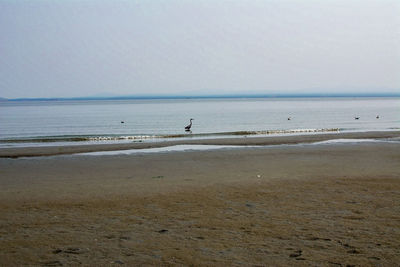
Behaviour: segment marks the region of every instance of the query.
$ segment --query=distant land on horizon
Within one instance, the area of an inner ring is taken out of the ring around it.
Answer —
[[[105,96],[72,97],[54,97],[42,98],[44,97],[36,98],[6,98],[0,97],[0,101],[75,101],[98,100],[118,100],[163,99],[201,99],[224,98],[303,98],[326,97],[400,97],[400,92],[398,93],[319,93],[277,94],[227,94],[205,95],[139,95]]]

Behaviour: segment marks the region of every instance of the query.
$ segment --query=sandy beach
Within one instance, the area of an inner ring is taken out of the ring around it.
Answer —
[[[396,266],[400,261],[400,142],[375,142],[320,145],[280,145],[267,147],[107,156],[78,156],[71,153],[154,147],[179,144],[183,142],[32,148],[9,148],[0,150],[0,266],[28,265],[51,266],[85,265],[89,266],[122,265],[176,265],[233,266],[246,265],[285,266]],[[244,138],[184,141],[188,144],[263,145],[309,143],[337,138],[376,138],[398,140],[400,131],[276,137]],[[35,156],[58,155],[47,157]]]
[[[0,0],[0,267],[29,266],[214,266],[229,267],[243,266],[400,267],[400,0],[344,1],[278,1],[181,1],[78,0],[60,1]]]

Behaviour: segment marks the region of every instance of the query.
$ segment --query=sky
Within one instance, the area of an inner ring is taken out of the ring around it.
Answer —
[[[106,96],[135,95],[201,95],[234,94],[353,93],[400,93],[400,0],[323,0],[255,0],[251,1],[177,0],[160,1],[76,0],[0,0],[0,97],[13,98]]]

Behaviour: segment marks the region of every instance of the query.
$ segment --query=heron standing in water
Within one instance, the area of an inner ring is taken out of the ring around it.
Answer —
[[[192,120],[195,120],[191,118],[190,120],[190,124],[185,127],[185,131],[190,131],[190,130],[192,126]]]

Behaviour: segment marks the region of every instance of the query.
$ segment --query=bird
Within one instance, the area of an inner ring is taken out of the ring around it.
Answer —
[[[287,120],[291,120],[291,117],[288,117]]]
[[[379,119],[381,117],[378,115],[377,114],[376,119]]]
[[[125,121],[121,121],[122,125],[124,122]]]
[[[185,127],[185,131],[190,131],[190,130],[192,126],[192,120],[195,120],[191,118],[190,120],[190,124]]]
[[[356,117],[353,119],[358,120],[360,119],[360,117]]]

